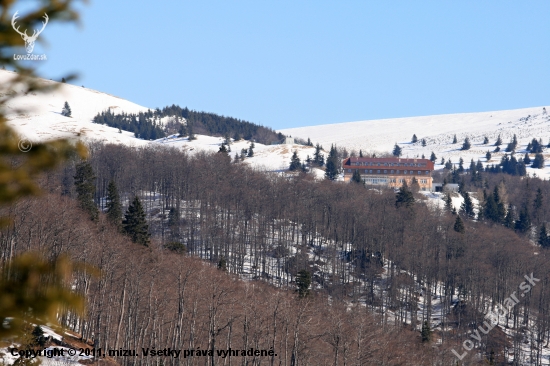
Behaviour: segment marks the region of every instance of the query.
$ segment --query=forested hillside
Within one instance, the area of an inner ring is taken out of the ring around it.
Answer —
[[[515,294],[527,275],[540,279],[505,316],[498,318],[499,326],[475,341],[476,352],[467,352],[464,365],[472,365],[492,358],[502,365],[507,361],[531,359],[534,365],[548,359],[546,346],[550,333],[550,303],[548,250],[538,244],[539,233],[550,218],[547,210],[550,191],[548,182],[499,174],[464,171],[460,176],[463,181],[461,190],[483,198],[481,215],[471,215],[467,206],[455,215],[450,210],[435,210],[421,203],[421,195],[410,205],[399,205],[394,191],[365,189],[362,185],[314,181],[306,174],[292,178],[258,172],[240,164],[231,163],[224,154],[198,154],[191,157],[177,150],[151,147],[138,149],[113,145],[93,145],[91,149],[90,165],[94,173],[95,201],[101,211],[106,211],[111,201],[107,200],[109,182],[113,182],[120,193],[122,206],[125,211],[135,195],[141,198],[152,239],[151,248],[161,248],[203,259],[242,278],[262,280],[279,288],[294,290],[304,275],[312,277],[312,292],[330,296],[335,303],[345,302],[382,315],[382,326],[394,326],[427,334],[442,360],[448,356],[450,347],[463,354],[462,344],[478,326],[483,326],[487,314]],[[76,166],[70,165],[51,178],[54,190],[77,197],[73,184]]]
[[[284,136],[267,127],[261,126],[253,123],[230,117],[220,116],[214,113],[200,112],[174,105],[161,109],[151,110],[137,114],[114,113],[109,110],[100,113],[93,118],[94,122],[134,133],[136,137],[155,140],[171,134],[178,133],[183,136],[202,134],[214,136],[227,136],[238,140],[242,138],[246,140],[254,140],[263,144],[268,144],[281,140]]]

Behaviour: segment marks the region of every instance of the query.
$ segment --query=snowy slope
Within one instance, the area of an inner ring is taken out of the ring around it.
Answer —
[[[426,158],[430,157],[432,151],[436,154],[438,163],[444,158],[456,164],[461,156],[467,165],[472,158],[486,164],[485,153],[496,149],[493,145],[500,134],[503,141],[502,152],[515,133],[519,143],[516,152],[523,156],[525,147],[532,138],[541,138],[545,147],[550,140],[550,115],[544,112],[543,107],[550,113],[550,106],[490,112],[440,115],[352,122],[285,129],[279,132],[296,137],[311,138],[312,142],[321,144],[326,148],[334,143],[338,146],[365,152],[391,152],[395,143],[399,144],[403,149],[403,157],[419,157],[424,154]],[[467,136],[471,139],[472,147],[467,151],[461,151],[462,143]],[[550,176],[549,161],[550,156],[545,154],[546,164],[543,176]],[[503,152],[493,154],[490,163],[499,163]],[[541,176],[542,170],[528,168],[529,173]],[[410,142],[414,133],[418,138],[418,142],[414,144]],[[489,145],[483,145],[484,136],[489,137]],[[426,138],[427,145],[422,148],[421,139]],[[457,135],[458,143],[452,144],[453,136]]]
[[[22,136],[31,141],[41,141],[62,138],[98,139],[108,142],[140,145],[146,142],[134,138],[132,133],[128,132],[118,133],[117,129],[91,123],[95,115],[110,108],[115,114],[123,111],[129,113],[138,113],[142,111],[147,111],[147,108],[114,96],[78,86],[60,83],[61,87],[54,91],[42,94],[32,93],[25,95],[19,95],[7,105],[8,120],[10,125],[16,129]],[[16,75],[12,72],[0,69],[0,84],[6,83]],[[72,117],[66,117],[60,114],[66,100],[72,109]],[[55,81],[43,80],[42,83],[51,84],[56,83]],[[24,114],[17,111],[23,110]],[[17,88],[14,92],[18,92]]]
[[[147,108],[114,96],[78,86],[60,83],[60,88],[51,93],[39,94],[20,95],[8,104],[8,123],[17,130],[22,137],[32,142],[49,140],[61,138],[78,139],[87,141],[96,140],[112,143],[117,143],[133,146],[141,146],[150,144],[176,147],[191,153],[200,151],[217,152],[222,142],[222,138],[202,135],[196,135],[197,139],[189,142],[187,138],[178,138],[174,136],[153,141],[147,141],[135,138],[133,133],[124,131],[120,134],[118,129],[92,123],[92,119],[98,113],[109,109],[114,113],[133,113],[146,112]],[[273,171],[280,171],[288,169],[293,150],[297,150],[300,158],[304,160],[309,156],[313,156],[314,148],[297,145],[274,145],[268,146],[256,143],[253,157],[245,159],[245,163],[259,169]],[[240,153],[241,149],[248,149],[250,143],[246,141],[239,141],[231,145],[232,150],[230,154],[233,159],[235,152]],[[0,84],[5,83],[15,76],[13,72],[0,70]],[[72,109],[72,117],[66,117],[60,114],[66,100]],[[163,125],[172,117],[166,117],[160,121]],[[56,82],[43,79],[43,83],[56,83]],[[25,110],[19,114],[18,110]]]

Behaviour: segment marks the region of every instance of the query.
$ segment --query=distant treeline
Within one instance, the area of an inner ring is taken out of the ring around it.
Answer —
[[[94,117],[93,123],[105,124],[109,126],[134,133],[136,137],[144,139],[156,139],[164,137],[170,134],[178,133],[182,136],[192,136],[196,133],[214,136],[227,136],[238,140],[242,138],[246,140],[254,140],[263,144],[269,144],[283,139],[284,137],[281,133],[277,133],[270,128],[235,118],[222,116],[212,113],[194,111],[187,108],[183,108],[173,105],[162,109],[157,109],[137,114],[114,114],[110,110],[100,113]],[[170,122],[161,124],[160,119],[167,117],[174,117]]]

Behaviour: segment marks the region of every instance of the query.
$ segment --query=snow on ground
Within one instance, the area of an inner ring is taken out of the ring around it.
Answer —
[[[104,93],[74,85],[46,80],[41,81],[47,85],[60,84],[59,88],[54,91],[43,93],[30,93],[26,95],[19,95],[7,105],[8,123],[18,131],[20,135],[31,141],[43,141],[61,138],[72,139],[76,138],[101,140],[107,142],[134,145],[143,145],[146,141],[134,138],[133,133],[123,131],[119,134],[118,129],[92,123],[93,117],[98,113],[109,109],[114,113],[126,112],[131,113],[144,112],[148,109],[123,99]],[[13,72],[0,70],[0,84],[6,83],[17,75]],[[72,109],[72,117],[66,117],[60,114],[66,100]],[[17,110],[24,110],[23,114]],[[14,92],[19,92],[16,87]]]
[[[313,143],[319,143],[325,147],[335,144],[339,147],[367,151],[391,152],[395,143],[403,148],[403,157],[430,157],[432,150],[436,155],[438,164],[442,158],[451,159],[453,163],[457,163],[462,156],[467,167],[471,159],[478,160],[485,164],[487,151],[493,152],[496,139],[500,134],[503,142],[501,148],[502,152],[515,133],[519,143],[516,151],[519,157],[523,157],[527,144],[534,138],[541,138],[545,147],[550,141],[550,116],[546,111],[550,112],[550,106],[489,112],[440,115],[351,122],[294,128],[281,130],[283,134],[306,139],[309,137]],[[535,174],[540,177],[550,178],[550,154],[545,154],[546,166],[544,170],[528,168],[528,172],[531,176]],[[465,137],[469,137],[472,145],[470,150],[460,151]],[[492,153],[491,164],[500,162],[503,152]],[[418,143],[410,143],[414,133],[418,137]],[[485,136],[489,137],[489,145],[482,144]],[[455,133],[459,142],[452,144]],[[421,139],[426,139],[426,146],[422,147]],[[443,167],[437,164],[436,169]]]
[[[42,94],[32,93],[18,96],[7,105],[8,122],[23,137],[31,141],[46,141],[60,138],[79,139],[86,141],[96,140],[132,146],[142,146],[150,144],[160,144],[166,146],[172,146],[193,153],[201,151],[210,152],[217,152],[223,140],[222,138],[202,135],[196,135],[197,139],[190,142],[187,137],[179,138],[174,135],[154,141],[148,141],[136,138],[133,133],[125,131],[119,132],[118,129],[92,123],[93,117],[99,113],[108,110],[114,113],[132,113],[147,112],[147,108],[114,96],[78,86],[46,80],[42,80],[46,84],[60,84],[59,88],[54,91]],[[313,158],[314,148],[300,145],[263,145],[255,142],[254,157],[246,158],[244,162],[258,169],[272,171],[283,171],[288,169],[293,150],[297,150],[299,158],[303,161],[309,156]],[[241,140],[232,144],[230,155],[233,159],[237,151],[240,155],[241,149],[248,149],[249,145],[248,141]],[[6,83],[17,75],[13,72],[0,69],[0,84]],[[66,100],[72,109],[72,117],[66,117],[60,114]],[[173,117],[166,117],[158,120],[163,125],[173,120]],[[17,110],[24,110],[23,114]]]

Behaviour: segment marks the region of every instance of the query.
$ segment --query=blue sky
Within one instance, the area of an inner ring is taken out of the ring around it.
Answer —
[[[244,119],[278,129],[310,125],[383,118],[510,109],[548,105],[550,101],[550,1],[409,1],[291,1],[283,0],[179,1],[93,0],[82,7],[82,27],[49,24],[43,35],[48,41],[48,47],[37,47],[36,53],[45,52],[49,59],[39,67],[39,73],[49,78],[57,78],[72,71],[80,74],[76,84],[113,94],[151,108],[174,104]]]

